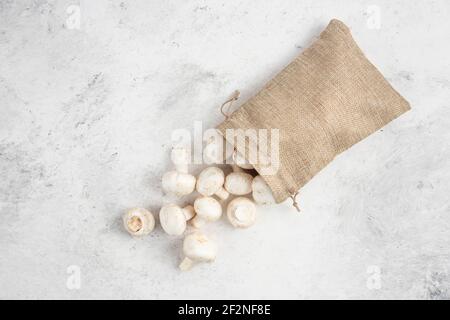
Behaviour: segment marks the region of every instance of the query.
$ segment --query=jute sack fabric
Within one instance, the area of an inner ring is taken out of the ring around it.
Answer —
[[[396,92],[375,67],[365,56],[352,37],[349,29],[343,22],[333,19],[316,41],[278,74],[259,92],[234,112],[217,128],[228,141],[233,143],[226,133],[227,129],[232,129],[236,132],[248,129],[279,129],[279,144],[278,171],[268,174],[263,172],[260,163],[252,163],[257,171],[263,176],[273,193],[277,203],[281,202],[293,195],[336,156],[410,109],[408,102]]]

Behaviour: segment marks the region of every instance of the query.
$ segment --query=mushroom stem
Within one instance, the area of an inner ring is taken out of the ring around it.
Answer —
[[[244,170],[242,168],[235,164],[231,164],[232,170],[234,172],[244,172]]]
[[[226,200],[229,196],[229,193],[222,187],[218,189],[215,194],[216,195],[222,200]]]
[[[175,165],[176,171],[178,171],[178,172],[187,174],[188,172],[188,165],[185,163],[179,163]]]
[[[191,221],[192,226],[198,229],[204,226],[206,223],[205,219],[201,218],[200,216],[196,215]]]
[[[179,265],[180,270],[182,271],[186,271],[192,268],[194,261],[190,259],[187,257],[185,257]]]
[[[193,206],[192,205],[188,205],[182,209],[183,213],[186,218],[186,221],[191,220],[195,215],[195,211]]]

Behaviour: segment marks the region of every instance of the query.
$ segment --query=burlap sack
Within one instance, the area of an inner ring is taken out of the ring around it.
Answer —
[[[279,129],[279,168],[274,174],[261,174],[261,166],[254,162],[254,167],[263,177],[273,192],[277,204],[295,193],[331,161],[337,155],[382,127],[403,113],[410,109],[408,102],[394,90],[375,67],[367,59],[353,39],[348,27],[340,21],[332,20],[316,41],[267,84],[260,92],[250,99],[221,124],[217,128],[229,142],[233,142],[226,135],[226,129]]]

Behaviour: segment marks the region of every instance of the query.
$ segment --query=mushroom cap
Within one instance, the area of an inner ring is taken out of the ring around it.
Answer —
[[[173,194],[177,196],[181,196],[189,194],[193,192],[195,188],[196,181],[195,177],[189,174],[180,172],[174,170],[165,173],[162,178],[162,188],[166,193]]]
[[[215,199],[211,197],[200,197],[195,200],[194,204],[194,208],[197,215],[198,216],[203,219],[209,221],[214,221],[219,220],[222,214],[222,208],[219,202]]]
[[[237,195],[244,195],[248,194],[252,192],[252,182],[253,178],[250,174],[242,172],[233,172],[228,174],[225,180],[225,188],[230,194]]]
[[[201,194],[205,196],[210,196],[214,194],[223,186],[224,180],[224,173],[220,168],[216,167],[209,167],[202,170],[197,179],[196,190]]]
[[[201,262],[212,261],[215,259],[217,252],[217,247],[215,243],[206,237],[202,232],[197,231],[186,236],[183,243],[183,252],[186,257],[195,261]]]
[[[123,223],[125,228],[128,232],[134,236],[143,236],[149,234],[154,228],[155,224],[155,220],[153,214],[149,211],[143,208],[133,208],[126,212],[123,217]]]
[[[248,162],[241,154],[236,151],[238,150],[234,150],[233,155],[233,160],[236,165],[241,168],[247,170],[254,169],[253,165]]]
[[[252,195],[255,202],[260,205],[268,205],[275,204],[276,202],[274,198],[273,194],[270,188],[265,181],[264,178],[259,175],[255,177],[254,178],[252,182]]]
[[[246,228],[254,224],[256,220],[256,206],[253,201],[252,201],[247,198],[243,197],[239,197],[234,199],[228,204],[227,211],[227,216],[230,222],[234,227],[241,228]]]
[[[162,207],[159,214],[161,226],[167,234],[177,236],[183,234],[186,228],[186,217],[182,209],[176,205],[170,204]]]

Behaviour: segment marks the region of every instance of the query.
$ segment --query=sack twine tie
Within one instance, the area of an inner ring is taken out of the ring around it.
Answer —
[[[225,120],[229,118],[232,112],[230,114],[231,107],[234,101],[238,100],[240,93],[237,89],[230,98],[221,105],[220,110],[220,111],[225,118]],[[228,103],[228,107],[226,112],[225,113],[224,108]]]

